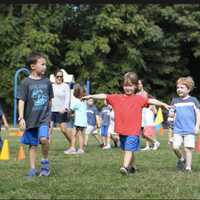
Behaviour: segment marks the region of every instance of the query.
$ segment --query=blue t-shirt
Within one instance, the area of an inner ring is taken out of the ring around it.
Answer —
[[[187,99],[183,99],[179,97],[177,98],[173,98],[171,104],[175,106],[176,117],[175,118],[173,132],[176,134],[180,134],[185,135],[190,134],[194,134],[195,130],[196,120],[196,110],[198,110],[200,109],[200,105],[198,100],[197,99],[197,98],[189,96]]]
[[[110,114],[111,110],[109,106],[105,106],[104,108],[103,106],[101,113],[100,112],[101,121],[101,125],[104,126],[109,126],[110,120]]]
[[[87,121],[88,125],[95,126],[96,124],[96,115],[100,115],[99,114],[98,110],[95,105],[91,105],[93,106],[87,106]]]
[[[81,99],[76,98],[71,102],[70,109],[74,111],[75,113],[74,125],[77,126],[83,127],[87,127],[87,113],[86,115],[87,109],[87,103],[84,101],[79,100]]]

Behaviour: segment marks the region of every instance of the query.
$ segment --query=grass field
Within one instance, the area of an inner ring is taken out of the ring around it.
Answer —
[[[200,155],[194,152],[193,163],[193,170],[192,174],[186,174],[182,172],[176,172],[175,165],[176,159],[169,147],[167,143],[167,136],[157,136],[161,143],[161,147],[159,151],[141,152],[136,153],[136,157],[138,172],[129,177],[123,176],[119,173],[119,169],[122,159],[122,153],[120,149],[114,148],[111,150],[103,150],[98,147],[94,139],[90,138],[88,146],[84,155],[64,155],[63,151],[66,147],[66,143],[63,135],[59,132],[54,132],[53,137],[53,142],[50,150],[51,172],[50,177],[36,177],[28,180],[25,176],[29,168],[26,148],[26,160],[20,161],[16,161],[16,156],[19,146],[18,137],[9,137],[10,160],[6,161],[0,161],[0,199],[200,199]],[[40,151],[38,147],[38,170],[41,156]]]

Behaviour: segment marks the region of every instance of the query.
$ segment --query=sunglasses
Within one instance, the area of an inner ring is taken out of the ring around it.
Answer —
[[[63,76],[56,76],[56,78],[63,78]]]

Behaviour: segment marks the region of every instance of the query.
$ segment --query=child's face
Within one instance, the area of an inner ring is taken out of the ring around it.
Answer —
[[[94,104],[94,100],[92,99],[88,99],[87,103],[88,103],[89,106],[92,106]]]
[[[37,75],[44,75],[46,71],[46,60],[43,58],[39,58],[36,63],[37,64],[32,64],[31,66],[32,70],[34,70],[35,71]]]
[[[186,86],[187,85],[181,84],[177,84],[177,89],[176,89],[178,96],[183,98],[187,96],[188,95],[190,91]]]
[[[131,95],[135,93],[136,85],[134,84],[129,84],[131,83],[127,84],[124,84],[123,87],[124,93],[127,95]]]

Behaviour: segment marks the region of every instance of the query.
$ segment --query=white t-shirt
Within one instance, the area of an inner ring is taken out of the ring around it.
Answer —
[[[70,89],[69,85],[65,83],[57,84],[55,84],[55,83],[51,85],[53,86],[54,98],[52,100],[52,112],[59,112],[64,109],[69,109],[70,99]]]
[[[155,125],[154,120],[154,115],[153,111],[149,108],[143,108],[142,111],[142,127],[149,126],[154,126]]]
[[[114,121],[115,115],[114,117],[114,113],[113,109],[110,113],[110,121],[108,131],[109,134],[114,134],[115,133],[114,128]]]

